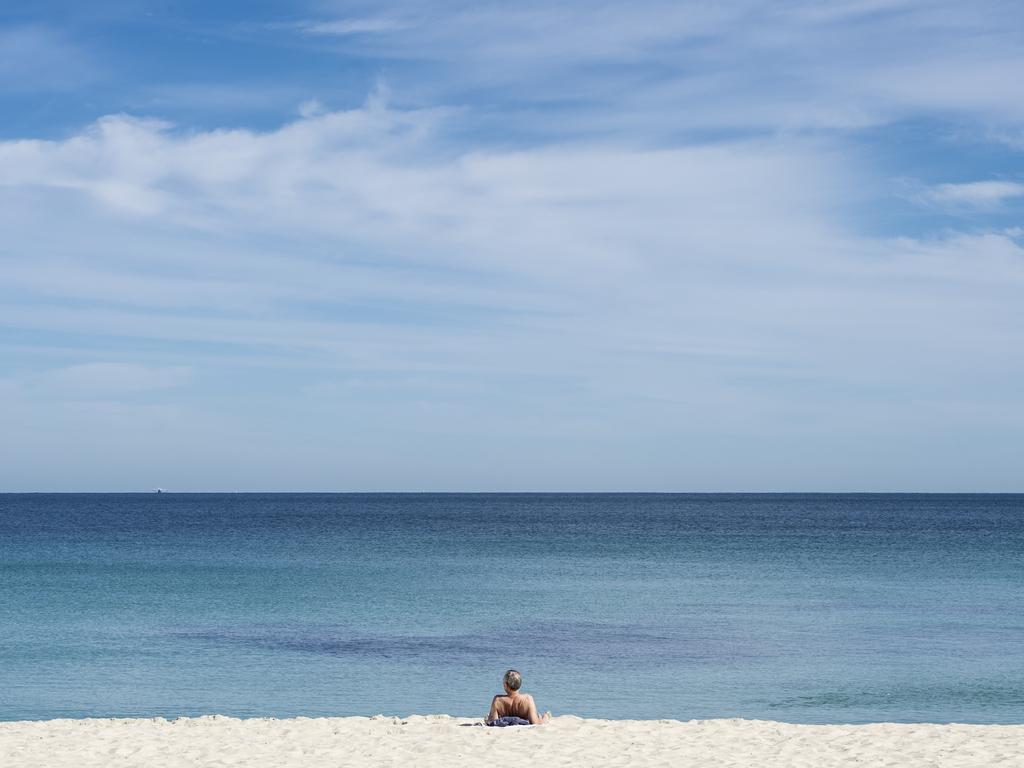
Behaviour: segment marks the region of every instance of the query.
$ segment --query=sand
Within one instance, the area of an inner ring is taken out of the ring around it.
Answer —
[[[212,716],[176,719],[95,719],[0,723],[0,765],[4,768],[77,768],[123,766],[229,766],[272,767],[470,766],[507,765],[514,761],[543,768],[563,766],[707,766],[781,767],[872,766],[1024,766],[1024,726],[895,724],[809,726],[747,720],[671,721],[607,721],[564,716],[538,727],[486,728],[477,721],[444,716],[246,719]]]

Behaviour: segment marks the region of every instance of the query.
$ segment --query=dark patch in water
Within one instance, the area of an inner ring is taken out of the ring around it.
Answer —
[[[235,644],[268,651],[288,651],[338,657],[398,659],[417,659],[436,664],[455,663],[478,658],[499,643],[508,643],[510,634],[506,627],[470,634],[431,635],[378,635],[356,632],[345,626],[309,625],[305,626],[264,626],[217,628],[174,633],[175,637],[188,640]],[[727,638],[700,633],[679,633],[656,627],[634,627],[592,622],[552,622],[526,626],[515,631],[515,644],[531,649],[536,656],[543,658],[584,658],[621,664],[673,661],[693,662],[757,656],[767,653]]]

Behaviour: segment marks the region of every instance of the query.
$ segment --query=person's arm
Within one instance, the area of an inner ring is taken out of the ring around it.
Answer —
[[[492,698],[492,703],[487,717],[485,722],[489,723],[494,721],[498,719],[497,708],[497,703],[498,697],[497,695]]]
[[[538,715],[535,703],[531,694],[529,697],[529,702],[528,721],[533,725],[547,723],[551,716],[549,711],[542,715]]]

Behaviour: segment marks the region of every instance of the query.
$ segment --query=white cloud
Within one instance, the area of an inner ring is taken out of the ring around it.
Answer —
[[[327,111],[322,103],[318,100],[314,98],[305,101],[300,104],[297,111],[300,116],[304,118],[312,118],[323,114]]]
[[[1009,199],[1024,196],[1024,184],[1009,181],[989,180],[964,183],[949,183],[933,186],[927,191],[926,196],[931,201],[944,204],[963,205],[982,207],[989,207],[998,205]]]
[[[373,104],[362,109],[302,119],[274,131],[179,132],[162,123],[115,116],[66,141],[1,143],[0,160],[8,171],[5,224],[17,256],[0,265],[10,289],[45,299],[46,305],[10,305],[0,311],[8,324],[50,329],[89,328],[93,333],[304,348],[366,370],[477,369],[542,371],[548,365],[565,366],[530,340],[537,334],[587,336],[610,315],[628,319],[632,303],[657,294],[649,310],[672,307],[672,297],[659,295],[667,284],[685,292],[697,274],[722,276],[749,268],[782,268],[829,238],[829,210],[842,194],[844,172],[828,149],[791,142],[737,142],[664,151],[600,145],[451,154],[441,133],[445,113],[395,111]],[[630,345],[639,338],[632,319],[608,336],[609,344]],[[702,332],[686,332],[671,342],[674,349],[709,348]],[[337,319],[311,314],[310,306],[354,306]],[[751,346],[722,338],[723,350]],[[64,221],[60,229],[42,225],[57,215]]]
[[[969,393],[985,391],[986,409],[1017,402],[1003,384],[1024,374],[1009,348],[1020,333],[1016,310],[1024,268],[1020,246],[1006,233],[879,241],[851,232],[840,223],[848,200],[861,194],[861,176],[830,143],[787,138],[723,141],[662,149],[618,143],[576,143],[525,149],[458,150],[448,138],[459,130],[460,113],[392,109],[376,100],[359,109],[301,118],[276,130],[183,131],[163,123],[116,115],[62,141],[0,142],[1,324],[39,337],[23,367],[48,372],[71,334],[75,359],[49,380],[50,391],[133,392],[172,399],[177,409],[146,412],[139,422],[202,425],[216,411],[217,428],[199,427],[213,453],[245,434],[261,478],[275,477],[275,466],[297,467],[290,487],[338,487],[323,456],[347,467],[358,487],[395,487],[379,469],[400,461],[404,487],[463,487],[469,475],[507,488],[478,447],[499,434],[505,442],[492,455],[550,486],[583,486],[615,465],[619,487],[748,487],[775,473],[772,487],[798,487],[807,465],[839,477],[822,456],[847,456],[873,441],[888,440],[888,462],[941,427],[934,419],[948,407],[970,429],[1018,429],[980,415]],[[0,407],[29,433],[33,421],[57,424],[38,400]],[[734,439],[745,478],[729,480],[716,459]],[[127,415],[116,423],[123,451],[144,442]],[[91,410],[61,416],[92,430],[103,416]],[[234,382],[229,397],[204,385],[214,380]],[[791,448],[776,454],[765,435],[788,441]],[[425,440],[436,462],[412,455]],[[544,474],[566,455],[567,474]],[[10,339],[4,355],[27,355]],[[179,478],[146,482],[190,487]]]
[[[184,226],[227,233],[284,231],[296,236],[320,236],[386,252],[403,263],[445,263],[537,275],[571,274],[578,281],[581,270],[601,263],[604,269],[633,269],[638,261],[673,263],[683,247],[690,259],[727,258],[740,248],[757,245],[756,229],[770,229],[773,240],[796,246],[816,227],[829,204],[821,195],[841,195],[835,160],[828,151],[786,142],[742,142],[666,150],[641,150],[598,145],[505,152],[475,151],[452,157],[435,137],[443,112],[397,112],[377,105],[302,119],[273,132],[223,131],[178,134],[166,124],[120,116],[105,118],[80,136],[57,142],[7,142],[0,144],[0,159],[7,171],[0,184],[13,188],[49,187],[82,191],[113,212],[160,217]],[[737,215],[748,223],[742,232],[726,226]],[[623,251],[625,244],[646,242],[643,252]]]
[[[335,36],[344,36],[391,32],[407,28],[407,24],[393,18],[381,17],[368,17],[364,18],[352,18],[321,21],[312,21],[300,24],[298,28],[306,34]]]

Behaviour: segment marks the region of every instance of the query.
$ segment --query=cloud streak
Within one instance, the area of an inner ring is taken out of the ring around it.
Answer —
[[[362,18],[337,19],[329,21],[308,22],[297,25],[302,32],[313,35],[344,36],[391,32],[405,29],[408,25],[401,22],[396,19],[383,17],[368,17]]]
[[[417,2],[389,2],[381,19],[408,19],[404,24],[381,24],[376,33],[344,47],[344,53],[386,60],[401,92],[431,100],[480,100],[500,108],[506,121],[529,121],[535,113],[521,105],[572,103],[567,115],[548,110],[548,130],[585,131],[658,135],[659,124],[668,119],[676,130],[852,130],[917,117],[982,119],[993,125],[1019,125],[1024,116],[1012,86],[1024,64],[1021,40],[1005,19],[1016,16],[1014,5],[998,0],[965,6],[948,0],[831,3],[743,0],[706,4],[647,1],[629,4],[568,2],[555,5],[537,2],[473,5],[457,2],[435,3],[427,14]],[[350,21],[324,17],[319,26],[347,31]],[[408,69],[394,68],[403,61],[411,62]],[[343,14],[352,4],[338,3]]]
[[[936,203],[985,207],[996,206],[1008,200],[1019,197],[1024,196],[1024,184],[1007,181],[990,180],[964,183],[948,183],[935,186],[928,190],[927,198]]]

